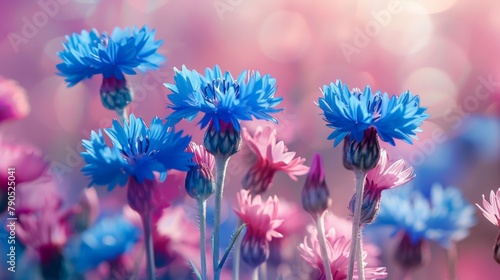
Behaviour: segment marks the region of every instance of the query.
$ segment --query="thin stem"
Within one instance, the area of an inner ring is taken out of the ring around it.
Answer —
[[[202,270],[201,274],[202,280],[205,280],[209,278],[207,278],[206,257],[206,236],[205,238],[206,230],[206,201],[201,199],[198,200],[199,211],[199,215],[200,235],[200,242],[201,264],[201,270]]]
[[[357,257],[357,262],[358,279],[364,279],[365,277],[364,273],[363,258],[363,248],[362,229],[362,225],[360,225],[359,232],[359,241],[357,247],[357,254],[356,259]]]
[[[116,112],[122,123],[122,125],[126,125],[124,124],[128,123],[127,110],[127,108],[123,108],[125,109],[117,110],[116,111]]]
[[[455,280],[457,279],[457,275],[456,271],[457,267],[457,249],[456,244],[453,243],[448,249],[447,254],[448,252],[448,259],[449,279],[451,280]]]
[[[259,270],[259,275],[260,279],[265,280],[267,280],[268,279],[267,274],[268,276],[267,270],[268,272],[267,267],[267,262],[262,263],[258,268]]]
[[[143,225],[145,238],[145,245],[147,260],[147,279],[150,280],[154,280],[155,271],[154,264],[153,242],[152,237],[152,230],[151,211],[148,209],[143,213],[142,218]]]
[[[220,278],[220,272],[217,268],[219,263],[219,241],[220,235],[219,231],[220,225],[220,219],[224,184],[225,176],[228,160],[229,162],[229,157],[225,156],[217,155],[215,156],[216,170],[216,178],[215,201],[214,226],[213,235],[213,249],[212,247],[213,257],[214,279],[217,280]]]
[[[317,235],[320,246],[323,265],[327,280],[333,280],[333,277],[332,272],[330,266],[330,261],[327,250],[325,231],[324,220],[324,214],[320,214],[322,215],[317,215],[316,223],[317,225]]]
[[[235,244],[234,244],[233,269],[233,280],[239,280],[239,271],[241,255],[241,241],[242,236],[240,234],[237,239]],[[242,223],[240,219],[238,219],[237,230],[241,225]]]
[[[356,260],[357,250],[357,246],[360,246],[361,237],[360,226],[361,210],[364,188],[365,183],[366,173],[355,169],[356,181],[356,188],[355,207],[353,221],[352,232],[352,236],[350,250],[349,258],[348,275],[348,280],[352,280],[354,275],[354,265]],[[359,273],[358,278],[360,280],[364,280],[363,270],[358,272]]]
[[[259,269],[257,266],[252,272],[252,278],[250,279],[255,280],[259,280]]]

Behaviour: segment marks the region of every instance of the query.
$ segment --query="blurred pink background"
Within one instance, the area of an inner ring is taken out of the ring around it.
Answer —
[[[331,130],[327,127],[314,103],[321,94],[319,87],[339,79],[354,87],[363,88],[367,83],[374,89],[396,94],[409,89],[421,97],[421,103],[429,108],[432,117],[423,125],[423,132],[413,146],[399,141],[396,147],[388,147],[392,158],[404,157],[418,170],[419,166],[432,163],[432,156],[445,147],[447,142],[475,129],[473,133],[480,132],[476,145],[483,148],[461,174],[460,180],[448,180],[461,189],[469,202],[479,203],[482,195],[500,187],[500,68],[497,55],[500,48],[500,1],[432,0],[383,1],[379,0],[346,1],[265,0],[152,0],[103,1],[93,0],[42,0],[38,1],[10,1],[3,3],[0,30],[0,76],[16,80],[27,90],[32,111],[27,118],[0,125],[0,134],[4,139],[31,144],[39,148],[54,165],[52,170],[60,181],[60,193],[71,198],[89,183],[80,173],[83,161],[79,156],[82,138],[88,138],[91,130],[109,126],[116,113],[102,108],[98,94],[101,81],[98,76],[67,89],[62,78],[55,75],[59,52],[65,35],[87,29],[111,32],[115,26],[149,25],[157,31],[156,38],[165,41],[159,51],[167,57],[167,63],[157,72],[127,77],[136,95],[131,111],[148,121],[155,115],[165,118],[168,91],[161,83],[173,81],[173,67],[185,66],[201,71],[216,64],[236,75],[246,68],[270,74],[277,79],[278,87],[277,95],[285,98],[280,107],[285,109],[279,116],[278,137],[300,156],[310,159],[315,151],[322,153],[328,173],[327,180],[333,199],[332,211],[339,216],[348,217],[347,204],[354,191],[352,173],[342,168],[340,148],[333,149],[333,143],[326,139]],[[493,261],[493,244],[499,230],[476,212],[478,223],[468,238],[459,244],[458,279],[498,279],[500,266]],[[242,178],[249,166],[247,149],[233,158],[229,168],[226,197],[234,200]],[[446,274],[445,250],[433,245],[431,263],[416,272],[414,279],[444,279]],[[278,174],[270,193],[299,203],[304,177],[295,183],[283,174]],[[195,123],[183,122],[179,125],[199,143],[203,137]],[[478,116],[492,120],[492,125],[482,127],[483,120],[474,122],[472,128],[467,124]],[[98,190],[101,197],[117,200],[116,193],[107,194],[103,188]],[[245,127],[254,128],[257,123],[246,123]]]

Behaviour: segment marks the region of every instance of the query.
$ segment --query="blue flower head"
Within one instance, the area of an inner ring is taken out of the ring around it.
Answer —
[[[104,261],[109,261],[114,260],[134,247],[139,240],[141,232],[137,227],[132,224],[121,215],[120,216],[106,217],[100,219],[95,224],[80,235],[70,239],[65,248],[65,254],[74,266],[75,270],[81,273],[95,268]]]
[[[366,86],[363,92],[358,89],[349,90],[348,86],[337,79],[337,83],[332,83],[328,86],[324,85],[322,91],[323,97],[318,100],[318,106],[323,110],[324,118],[328,126],[334,130],[327,139],[331,140],[335,140],[333,145],[337,146],[344,138],[349,137],[356,140],[357,142],[361,142],[367,129],[372,127],[376,129],[378,135],[382,140],[391,144],[396,145],[394,139],[400,139],[411,144],[412,142],[411,138],[416,138],[416,132],[421,132],[420,126],[424,120],[430,116],[425,113],[426,107],[420,107],[420,99],[409,91],[402,93],[399,97],[394,95],[391,97],[386,93],[377,92],[373,93],[370,87]]]
[[[151,69],[157,69],[161,63],[166,61],[165,57],[157,52],[163,41],[155,41],[155,30],[149,30],[146,25],[139,30],[135,25],[132,29],[128,28],[122,29],[116,27],[111,34],[104,33],[100,35],[97,30],[93,29],[89,32],[83,29],[80,34],[75,33],[70,36],[66,36],[66,40],[63,44],[64,50],[57,54],[63,62],[56,66],[59,71],[58,74],[64,77],[69,86],[73,86],[82,80],[89,78],[96,74],[102,74],[104,78],[114,77],[119,80],[124,80],[124,74],[132,75],[136,73],[135,69],[144,72]]]
[[[459,190],[451,187],[444,188],[436,183],[432,188],[430,200],[418,191],[406,187],[387,191],[382,194],[382,199],[380,207],[380,212],[374,223],[374,226],[389,226],[394,228],[394,232],[403,231],[410,236],[412,242],[416,243],[420,240],[431,240],[435,241],[444,247],[448,247],[455,242],[460,241],[468,236],[470,227],[475,226],[474,207],[464,200]]]
[[[243,120],[260,119],[268,120],[278,122],[271,114],[282,110],[273,108],[281,102],[282,98],[274,96],[276,89],[276,80],[268,75],[261,76],[259,72],[251,72],[243,71],[236,80],[229,72],[222,73],[219,67],[215,64],[214,69],[207,68],[204,76],[193,70],[189,70],[183,65],[181,70],[175,69],[174,84],[164,84],[173,93],[167,96],[172,103],[167,107],[175,110],[167,119],[169,125],[173,125],[184,119],[192,121],[201,111],[204,115],[199,123],[202,129],[212,122],[216,131],[219,131],[221,123],[231,125],[235,130],[240,131],[239,121]]]
[[[165,124],[157,117],[152,119],[149,129],[141,118],[137,118],[131,113],[130,121],[122,126],[118,121],[114,119],[112,128],[104,129],[111,141],[112,146],[106,145],[101,129],[97,132],[92,131],[90,140],[83,140],[83,145],[86,151],[81,153],[87,165],[82,168],[84,175],[91,177],[90,185],[107,185],[110,190],[117,185],[124,186],[131,176],[140,184],[146,180],[154,180],[154,172],[159,172],[161,182],[166,179],[168,169],[187,171],[191,163],[192,154],[185,151],[190,141],[190,136],[182,137],[182,131],[176,132]]]

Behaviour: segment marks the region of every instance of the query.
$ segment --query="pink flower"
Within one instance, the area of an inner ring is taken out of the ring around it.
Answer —
[[[389,189],[403,185],[410,181],[415,177],[412,167],[405,169],[405,163],[403,159],[393,162],[391,162],[389,158],[386,150],[382,149],[381,150],[379,161],[376,167],[367,173],[366,184],[366,189],[375,192],[380,192],[384,190]]]
[[[347,279],[347,274],[349,258],[350,240],[342,236],[337,235],[333,226],[327,233],[326,237],[327,241],[327,251],[330,261],[330,267],[334,280],[343,280]],[[322,259],[320,245],[317,236],[317,229],[314,227],[310,227],[309,236],[304,238],[304,242],[299,245],[298,249],[303,259],[315,270],[310,271],[309,279],[323,280],[326,279],[325,270]],[[366,262],[367,254],[365,250],[363,254],[363,261],[365,264],[365,279],[384,279],[387,275],[385,267],[366,267]],[[354,278],[357,279],[357,271],[355,267],[354,275],[355,274]]]
[[[367,173],[367,176],[365,182],[365,189],[363,195],[363,202],[361,216],[361,222],[364,224],[369,224],[375,219],[378,214],[382,191],[387,189],[391,189],[405,184],[414,178],[414,172],[412,167],[405,169],[405,163],[403,159],[393,162],[390,161],[386,150],[381,149],[379,161],[375,167]],[[354,194],[349,204],[349,208],[352,214],[354,208],[355,198]]]
[[[0,77],[0,123],[7,120],[11,120],[20,119],[25,117],[30,113],[30,108],[26,94],[25,90],[17,84],[17,82],[13,80],[8,80]]]
[[[327,212],[324,217],[325,221],[325,228],[335,228],[335,236],[339,237],[341,236],[350,242],[352,235],[352,221],[341,217],[339,217],[334,214],[330,212]],[[372,243],[364,242],[363,245],[364,249],[367,253],[367,257],[365,261],[367,265],[372,266],[379,265],[380,263],[379,257],[381,253],[379,247]]]
[[[185,261],[190,260],[199,265],[197,262],[199,259],[199,231],[196,224],[191,220],[188,217],[185,210],[180,206],[174,206],[176,207],[165,208],[161,216],[155,223],[156,229],[153,233],[153,242],[155,250],[155,261],[162,266],[170,264],[177,258],[185,259]]]
[[[66,223],[63,218],[63,214],[60,210],[62,202],[57,196],[50,199],[45,199],[45,207],[35,212],[19,214],[19,223],[16,227],[16,234],[20,241],[27,247],[35,251],[39,256],[41,272],[45,279],[53,279],[61,275],[61,271],[63,260],[62,251],[66,243],[68,236],[68,228]]]
[[[8,168],[16,168],[15,177],[15,181],[16,185],[26,182],[33,181],[38,178],[47,170],[49,163],[43,159],[43,157],[38,150],[28,146],[22,145],[7,144],[0,140],[0,170],[4,170],[7,171]],[[6,190],[7,190],[7,184],[9,175],[7,172],[0,172],[0,188]]]
[[[270,252],[269,243],[273,238],[280,238],[284,236],[276,230],[284,221],[277,218],[278,214],[278,205],[279,201],[276,195],[270,198],[264,203],[261,196],[257,195],[252,199],[248,190],[241,190],[237,195],[239,209],[234,209],[236,213],[243,223],[247,224],[247,230],[241,244],[241,255],[243,260],[252,267],[256,267],[268,260]]]
[[[485,217],[493,224],[499,227],[500,227],[500,188],[496,191],[496,195],[493,189],[490,193],[490,200],[489,202],[486,200],[484,194],[483,197],[483,208],[477,204],[476,205],[482,212]]]
[[[244,188],[249,189],[256,194],[260,194],[266,191],[269,187],[276,171],[282,171],[288,174],[291,179],[297,180],[296,176],[307,174],[309,168],[303,164],[306,159],[299,157],[295,157],[296,152],[289,152],[283,141],[276,143],[276,130],[269,127],[263,128],[259,126],[256,131],[253,137],[248,133],[247,128],[243,128],[242,133],[243,138],[249,146],[252,151],[257,155],[257,161],[248,172],[242,182]]]

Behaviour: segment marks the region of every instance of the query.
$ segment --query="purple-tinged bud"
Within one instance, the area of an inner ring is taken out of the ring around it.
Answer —
[[[367,185],[374,182],[366,181],[366,188],[363,194],[363,198],[361,212],[361,216],[360,220],[361,224],[369,224],[373,222],[379,213],[381,197],[381,191],[377,191],[376,189],[372,189]],[[356,194],[354,194],[350,200],[348,208],[352,214],[354,213],[356,198]]]
[[[496,262],[500,264],[500,234],[497,238],[494,249],[494,254],[493,256]]]
[[[133,95],[127,84],[125,78],[120,80],[113,76],[108,78],[104,78],[100,89],[100,93],[101,101],[103,105],[106,109],[117,111],[121,111],[133,100]]]
[[[268,260],[270,253],[269,241],[268,243],[265,236],[261,236],[257,234],[254,234],[247,230],[247,231],[242,241],[241,246],[241,256],[244,262],[251,267],[255,268],[259,266],[263,263]]]
[[[203,145],[198,145],[191,141],[186,151],[193,153],[193,160],[194,165],[190,167],[185,180],[185,187],[189,196],[197,200],[201,200],[203,201],[209,198],[215,191],[215,157],[207,151]]]
[[[241,149],[241,132],[235,129],[231,122],[227,123],[220,121],[217,128],[213,121],[211,121],[205,133],[204,140],[204,145],[208,152],[215,156],[215,155],[219,155],[227,157],[231,156],[237,152]]]
[[[140,183],[133,177],[129,179],[127,194],[128,203],[131,208],[138,213],[142,217],[152,210],[152,195],[156,186],[156,181],[147,179]]]
[[[323,214],[331,205],[331,200],[329,196],[329,191],[325,181],[325,178],[322,160],[320,154],[316,153],[313,158],[311,166],[308,174],[306,180],[302,193],[302,203],[304,210],[314,216]]]
[[[205,200],[209,198],[215,191],[215,182],[213,174],[208,173],[203,167],[197,165],[191,167],[187,173],[185,181],[185,185],[186,191],[191,198],[198,200]]]
[[[423,239],[418,240],[414,242],[410,236],[405,232],[399,244],[396,249],[395,256],[395,260],[404,270],[408,271],[413,270],[422,266],[426,264],[430,257],[430,253],[428,243]]]
[[[350,140],[350,136],[346,136],[344,140],[344,154],[343,163],[345,168],[349,170],[357,170],[365,173],[372,169],[377,165],[380,155],[380,147],[378,139],[377,132],[375,128],[369,128],[364,131],[364,136],[361,142],[358,142],[354,139]]]

